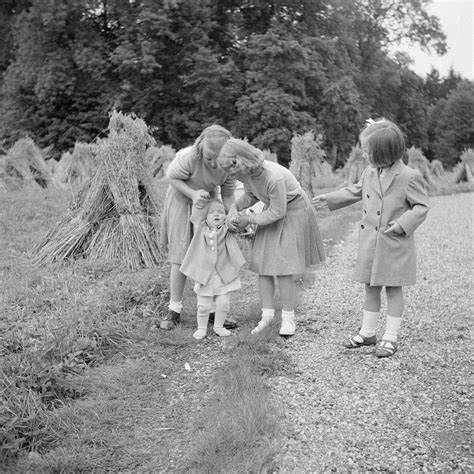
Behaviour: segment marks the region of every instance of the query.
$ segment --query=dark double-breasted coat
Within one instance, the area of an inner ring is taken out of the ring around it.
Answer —
[[[327,194],[327,203],[330,210],[338,209],[362,200],[362,215],[359,232],[359,241],[355,280],[373,286],[397,286],[414,285],[416,278],[416,254],[414,232],[425,219],[429,208],[429,203],[420,172],[407,166],[399,159],[387,171],[386,175],[381,181],[377,168],[369,167],[365,170],[359,183]],[[383,234],[391,221],[398,221],[404,232],[399,235],[393,233]]]

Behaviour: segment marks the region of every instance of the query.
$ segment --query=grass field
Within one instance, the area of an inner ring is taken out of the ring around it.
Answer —
[[[0,214],[0,283],[2,290],[0,305],[1,404],[0,409],[0,465],[5,469],[41,469],[52,472],[102,470],[174,470],[173,459],[184,459],[179,467],[218,473],[224,466],[264,466],[275,453],[279,427],[277,414],[265,402],[265,374],[289,370],[284,348],[275,331],[263,337],[249,339],[247,329],[254,325],[259,310],[256,276],[244,269],[242,276],[243,287],[230,313],[242,327],[230,343],[211,337],[203,344],[196,344],[191,335],[195,325],[195,299],[189,283],[186,290],[183,324],[176,331],[168,332],[154,330],[154,323],[167,302],[167,267],[132,272],[118,262],[80,261],[33,267],[30,250],[67,209],[71,195],[64,191],[34,189],[2,194]],[[348,225],[358,219],[359,209],[355,206],[334,214],[320,213],[320,227],[329,249],[343,239]],[[311,278],[301,274],[298,285],[311,284]],[[182,368],[193,361],[198,368],[190,372]],[[196,378],[199,370],[210,376]],[[184,454],[179,451],[183,445],[189,445]],[[199,408],[190,414],[190,406]],[[223,451],[233,456],[219,456]]]

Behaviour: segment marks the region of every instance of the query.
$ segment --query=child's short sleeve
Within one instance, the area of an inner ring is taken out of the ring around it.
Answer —
[[[187,180],[194,170],[195,166],[195,161],[192,147],[187,147],[177,152],[175,157],[169,165],[166,172],[166,176],[170,179],[174,179]]]

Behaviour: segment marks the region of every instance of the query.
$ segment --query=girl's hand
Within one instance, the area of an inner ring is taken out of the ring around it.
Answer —
[[[239,230],[242,230],[246,228],[250,223],[250,217],[246,214],[244,213],[240,216],[238,224]]]
[[[193,199],[193,205],[198,209],[203,209],[206,205],[210,198],[210,194],[206,191],[201,189],[200,190],[196,190],[193,194],[192,201]]]
[[[400,235],[404,233],[404,231],[403,229],[398,222],[394,221],[390,221],[392,222],[389,222],[387,228],[383,233],[386,234],[393,234]]]
[[[312,203],[316,209],[322,209],[327,208],[327,198],[325,194],[321,194],[323,195],[316,196],[312,198]]]
[[[236,232],[238,229],[240,218],[239,214],[236,210],[231,208],[229,211],[229,214],[228,214],[226,219],[226,223],[228,227],[231,231]]]

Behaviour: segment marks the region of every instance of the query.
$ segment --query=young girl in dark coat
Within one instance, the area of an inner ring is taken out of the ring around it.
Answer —
[[[355,280],[365,284],[365,302],[361,329],[358,334],[351,336],[343,345],[349,349],[376,344],[376,327],[381,304],[381,291],[384,286],[387,297],[387,312],[385,333],[374,354],[379,357],[390,357],[398,350],[397,339],[402,319],[403,307],[403,286],[415,284],[416,260],[414,232],[425,219],[429,208],[429,203],[420,172],[404,165],[402,158],[405,153],[405,142],[402,132],[395,124],[387,120],[381,120],[376,122],[371,121],[360,135],[361,146],[371,165],[364,172],[359,183],[336,191],[313,198],[313,204],[319,208],[327,205],[331,211],[362,201],[362,216],[359,233],[359,244]]]
[[[197,295],[197,322],[198,328],[193,337],[199,340],[206,337],[210,311],[215,307],[214,332],[220,336],[228,336],[232,333],[223,326],[230,307],[230,294],[241,288],[239,272],[245,261],[234,235],[229,230],[226,223],[226,214],[223,202],[218,199],[214,198],[209,200],[208,204],[204,207],[194,203],[192,210],[191,221],[194,226],[194,234],[179,271],[195,281],[194,291]]]

